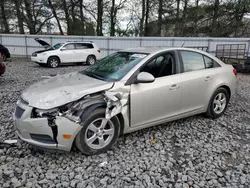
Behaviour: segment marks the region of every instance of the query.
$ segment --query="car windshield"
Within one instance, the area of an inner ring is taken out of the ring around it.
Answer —
[[[52,47],[55,49],[58,49],[64,44],[62,43],[58,43]]]
[[[112,54],[111,54],[100,60],[95,64],[89,67],[83,71],[81,72],[89,76],[99,79],[107,81],[117,81],[121,79],[135,66],[144,58],[149,54],[144,53],[128,52],[117,52]]]

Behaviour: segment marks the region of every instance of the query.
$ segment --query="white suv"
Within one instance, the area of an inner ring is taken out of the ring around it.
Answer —
[[[34,39],[45,48],[45,50],[37,51],[33,53],[32,52],[31,61],[35,62],[42,66],[46,65],[52,68],[56,68],[57,67],[61,64],[67,63],[74,63],[81,64],[85,62],[89,65],[91,65],[101,58],[100,50],[98,46],[92,42],[69,42],[59,43],[53,46],[52,46],[45,41],[38,38]]]

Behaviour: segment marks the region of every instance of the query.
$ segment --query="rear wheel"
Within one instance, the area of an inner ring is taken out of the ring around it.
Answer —
[[[60,59],[57,57],[49,57],[48,61],[47,62],[48,66],[52,68],[54,68],[58,67],[60,63]]]
[[[206,114],[208,116],[212,118],[217,118],[221,116],[225,111],[228,105],[229,99],[230,97],[226,89],[222,88],[220,88],[215,91],[210,100]]]
[[[118,117],[114,117],[109,120],[108,121],[105,117],[105,109],[96,109],[89,117],[86,121],[82,123],[83,128],[82,129],[77,135],[75,141],[75,143],[78,149],[82,152],[87,155],[92,155],[101,153],[106,151],[111,148],[116,142],[118,138],[120,131],[120,125]]]
[[[92,65],[95,64],[96,60],[96,57],[94,55],[90,55],[89,57],[88,55],[86,62],[88,65]]]

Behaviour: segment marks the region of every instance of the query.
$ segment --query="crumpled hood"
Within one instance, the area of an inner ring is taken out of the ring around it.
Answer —
[[[106,82],[101,80],[95,79],[78,72],[68,74],[56,76],[42,81],[32,85],[22,93],[22,98],[27,101],[28,101],[30,106],[41,109],[51,109],[56,107],[61,106],[67,103],[75,101],[81,98],[86,95],[91,94],[109,89],[113,86],[113,82]]]

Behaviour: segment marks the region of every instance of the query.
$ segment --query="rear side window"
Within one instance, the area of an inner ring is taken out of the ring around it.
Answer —
[[[203,55],[200,54],[195,52],[185,51],[180,51],[182,57],[183,63],[184,72],[188,72],[193,71],[205,69],[204,58],[203,60]]]
[[[89,48],[94,48],[93,44],[88,43],[85,45]]]
[[[206,68],[208,69],[209,68],[213,68],[220,67],[220,65],[212,59],[206,56],[204,56],[204,60]]]
[[[86,43],[76,43],[75,46],[76,44],[76,49],[89,49],[94,48],[93,45],[94,44]]]

